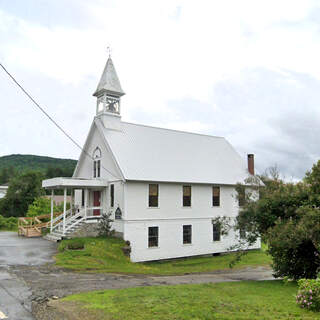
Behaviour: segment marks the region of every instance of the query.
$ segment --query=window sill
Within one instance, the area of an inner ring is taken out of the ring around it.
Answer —
[[[147,249],[160,249],[159,245],[158,247],[147,247]]]
[[[184,246],[193,246],[193,243],[188,243],[190,244],[181,244]]]
[[[183,206],[180,208],[185,209],[192,209],[192,206]]]
[[[160,209],[159,205],[158,207],[149,207],[148,205],[147,209]]]
[[[220,205],[218,206],[211,206],[211,208],[221,208],[223,206]]]

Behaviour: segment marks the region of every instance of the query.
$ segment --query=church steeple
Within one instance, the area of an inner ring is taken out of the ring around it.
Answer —
[[[104,113],[108,113],[120,115],[120,97],[125,94],[121,87],[112,59],[111,59],[110,54],[106,64],[101,77],[97,88],[93,95],[93,96],[97,97],[97,115]]]

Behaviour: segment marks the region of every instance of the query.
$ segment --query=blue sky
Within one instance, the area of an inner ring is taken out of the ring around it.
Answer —
[[[0,0],[0,60],[48,111],[79,143],[83,145],[95,112],[95,99],[92,95],[98,82],[107,58],[107,47],[112,46],[112,55],[125,95],[122,100],[122,118],[126,121],[221,136],[225,136],[245,159],[247,153],[255,153],[257,170],[261,172],[276,164],[287,179],[300,179],[320,157],[318,140],[320,128],[320,65],[318,61],[320,54],[320,6],[318,1],[233,0],[217,1],[165,0],[161,1],[139,0],[135,1],[33,0],[26,1]],[[79,152],[15,87],[4,73],[0,71],[0,108],[2,116],[0,130],[0,155],[19,153],[78,158]]]

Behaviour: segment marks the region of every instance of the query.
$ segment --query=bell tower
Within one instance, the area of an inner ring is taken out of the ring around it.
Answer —
[[[98,117],[101,119],[105,127],[109,129],[121,130],[121,119],[120,98],[125,94],[121,87],[113,62],[109,53],[109,56],[101,77],[97,88],[93,95],[97,98],[96,115]]]

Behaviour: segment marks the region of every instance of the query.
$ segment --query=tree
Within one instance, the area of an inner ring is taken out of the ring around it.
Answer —
[[[320,203],[320,161],[317,162],[302,182],[296,183],[286,183],[279,179],[279,175],[263,180],[266,181],[264,189],[260,189],[260,198],[257,202],[248,197],[246,203],[241,209],[237,218],[236,225],[236,230],[245,230],[245,235],[243,243],[238,242],[240,248],[244,243],[248,246],[252,244],[260,237],[268,243],[268,251],[273,259],[273,265],[274,275],[277,277],[287,276],[294,279],[306,277],[311,278],[315,278],[320,268],[320,211],[319,207]],[[237,188],[238,191],[243,186],[241,183]]]
[[[26,215],[29,205],[33,202],[35,198],[45,194],[41,186],[42,184],[43,175],[41,173],[34,171],[29,171],[31,172],[24,173],[14,178],[10,181],[8,190],[6,195],[7,196],[0,200],[0,212],[2,215],[7,217],[12,216],[17,217]]]

